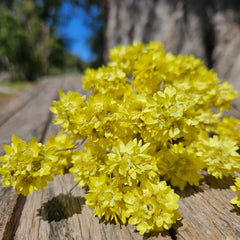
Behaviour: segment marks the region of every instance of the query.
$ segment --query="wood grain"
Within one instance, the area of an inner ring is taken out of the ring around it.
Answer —
[[[178,193],[181,197],[179,201],[180,208],[180,212],[183,218],[179,227],[175,229],[177,234],[176,235],[177,239],[183,239],[187,240],[196,239],[200,240],[211,239],[225,240],[228,236],[232,239],[239,239],[240,235],[240,212],[232,205],[228,202],[237,195],[229,187],[235,183],[234,182],[232,177],[226,177],[221,180],[218,180],[210,176],[206,176],[206,178],[199,187],[186,188],[184,191]]]
[[[34,135],[38,140],[41,140],[43,132],[49,121],[49,107],[51,106],[52,100],[58,96],[58,88],[61,88],[63,83],[64,79],[58,78],[60,79],[46,79],[44,82],[44,87],[37,90],[33,98],[26,102],[24,106],[21,110],[12,115],[12,117],[7,120],[0,128],[0,145],[5,144],[9,144],[11,141],[11,137],[14,133],[19,137],[27,141]],[[0,151],[2,151],[2,147],[0,147]]]
[[[65,79],[47,79],[42,83],[40,89],[38,84],[33,91],[35,96],[29,97],[29,93],[26,93],[28,100],[22,108],[14,114],[5,113],[11,115],[5,123],[0,126],[0,152],[3,153],[2,148],[2,144],[9,144],[11,141],[11,137],[14,133],[19,137],[27,141],[34,136],[40,141],[43,137],[44,132],[49,123],[49,107],[51,104],[52,100],[56,98],[57,94],[58,88],[61,88],[64,80]],[[22,207],[24,200],[16,194],[16,191],[9,188],[3,188],[1,184],[0,186],[0,239],[10,239],[14,231],[13,226],[17,224],[18,209]],[[12,110],[10,108],[10,113]],[[11,227],[9,230],[9,226]]]
[[[31,88],[27,90],[22,94],[18,96],[2,106],[1,105],[0,112],[0,126],[2,125],[10,118],[15,114],[20,111],[21,111],[24,106],[34,98],[36,97],[38,93],[42,92],[46,88],[46,84],[49,80],[47,77],[46,79],[42,79],[42,80],[37,82],[34,87]]]

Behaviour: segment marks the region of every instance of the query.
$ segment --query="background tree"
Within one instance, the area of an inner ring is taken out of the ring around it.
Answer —
[[[64,16],[60,16],[60,7],[69,0],[46,1],[42,0],[37,1],[29,0],[9,1],[3,0],[0,4],[0,71],[7,71],[11,72],[13,78],[24,80],[34,80],[39,76],[54,73],[59,73],[68,70],[83,70],[86,64],[79,58],[71,54],[67,53],[67,47],[66,42],[63,38],[59,37],[56,29],[59,22]],[[72,2],[72,4],[78,4],[76,3]],[[70,66],[66,64],[71,63]]]
[[[18,18],[13,16],[7,12],[5,12],[0,15],[0,30],[1,28],[0,37],[0,44],[1,68],[5,70],[10,71],[15,75],[14,77],[22,79],[31,79],[37,75],[40,68],[39,66],[40,62],[36,54],[33,50],[31,45],[29,39],[24,31]]]
[[[108,4],[107,0],[72,0],[72,2],[73,2],[82,8],[88,15],[88,20],[87,24],[91,30],[92,34],[90,36],[87,40],[95,59],[90,63],[90,67],[96,68],[102,65],[104,62],[105,40],[105,33],[108,14]]]

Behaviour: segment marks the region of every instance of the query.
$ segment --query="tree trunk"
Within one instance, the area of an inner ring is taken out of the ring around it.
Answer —
[[[49,64],[48,60],[50,53],[49,40],[50,42],[50,29],[48,25],[42,24],[42,38],[41,43],[38,48],[41,59],[43,74],[47,74],[49,69]]]
[[[150,41],[156,40],[163,43],[166,51],[170,51],[176,54],[193,54],[203,60],[206,66],[215,70],[223,81],[227,80],[233,85],[235,89],[240,91],[240,4],[239,0],[145,0],[108,0],[108,18],[105,36],[106,37],[105,60],[110,48],[118,44],[126,45],[131,44],[135,39],[147,43]]]

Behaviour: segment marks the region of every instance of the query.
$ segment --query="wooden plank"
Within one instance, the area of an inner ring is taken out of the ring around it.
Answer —
[[[40,191],[34,193],[28,196],[25,204],[23,210],[17,231],[14,239],[60,239],[76,240],[80,239],[85,240],[124,240],[128,239],[137,240],[145,239],[135,231],[135,227],[130,225],[126,226],[121,226],[113,224],[107,224],[102,222],[96,217],[94,217],[93,210],[88,209],[84,202],[84,190],[76,187],[70,196],[69,191],[76,183],[73,181],[74,176],[70,174],[62,176],[56,176],[54,181],[49,183],[44,193]],[[63,90],[81,90],[81,81],[76,77],[68,78],[65,82]],[[149,240],[158,239],[163,239],[168,240],[172,239],[169,234],[169,233],[165,232],[156,236],[148,237]],[[50,124],[48,131],[55,135],[59,128]],[[48,135],[46,133],[46,141]],[[85,94],[81,91],[82,94]]]
[[[175,226],[176,235],[177,239],[191,240],[196,239],[200,240],[213,239],[225,240],[228,236],[232,239],[239,239],[240,235],[240,211],[228,202],[237,194],[230,189],[230,185],[234,185],[234,181],[232,177],[226,177],[221,180],[218,180],[210,176],[206,176],[206,178],[199,187],[188,187],[183,191],[179,191],[177,192],[181,197],[179,201],[180,208],[180,212],[183,218],[180,225]]]
[[[49,112],[48,110],[52,100],[56,98],[58,88],[61,88],[63,83],[63,79],[47,79],[41,84],[43,84],[42,88],[38,88],[33,97],[22,107],[21,111],[19,111],[7,120],[4,124],[0,126],[0,152],[2,152],[2,144],[9,144],[11,141],[11,137],[14,133],[19,137],[27,141],[34,136],[40,141],[43,137],[44,132],[49,122]],[[14,231],[15,231],[12,226],[16,225],[19,217],[19,210],[23,207],[25,199],[23,197],[19,197],[16,193],[16,191],[11,188],[3,188],[1,184],[0,187],[0,239],[12,239],[11,237]]]
[[[46,87],[46,83],[49,79],[46,78],[46,79],[39,80],[32,88],[28,89],[23,93],[18,96],[2,106],[1,105],[0,112],[0,126],[4,124],[6,121],[23,108],[26,104],[28,102],[38,94]]]
[[[14,232],[13,226],[17,223],[19,215],[22,209],[23,203],[24,205],[25,198],[17,195],[16,191],[11,188],[4,188],[0,183],[0,239],[11,239],[11,233]]]
[[[11,135],[15,134],[27,141],[33,136],[37,137],[37,139],[41,141],[42,133],[44,130],[46,125],[49,121],[49,107],[54,99],[58,96],[58,88],[61,88],[64,80],[64,78],[57,79],[48,79],[44,80],[43,84],[43,88],[38,89],[33,98],[25,104],[21,111],[18,111],[10,118],[0,127],[0,145],[5,144],[9,144],[11,140]],[[0,151],[2,151],[2,147],[0,147]]]

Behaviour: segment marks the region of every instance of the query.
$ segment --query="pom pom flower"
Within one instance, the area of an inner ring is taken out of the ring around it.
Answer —
[[[130,217],[128,221],[131,224],[136,225],[137,230],[142,234],[147,233],[151,231],[161,231],[164,229],[169,229],[176,221],[181,219],[180,215],[177,211],[179,207],[177,203],[179,196],[168,186],[167,186],[165,181],[157,182],[153,184],[147,181],[143,181],[139,187],[137,187],[132,191],[125,194],[124,198],[124,202],[126,203],[128,215],[130,213]]]
[[[52,173],[59,174],[63,174],[66,172],[68,172],[68,170],[72,165],[72,150],[75,149],[75,145],[73,141],[67,134],[62,134],[64,133],[60,132],[54,137],[53,135],[50,135],[50,137],[49,141],[46,142],[46,147],[50,149],[53,148],[57,149],[57,150],[54,154],[54,155],[57,159],[52,166]]]
[[[21,139],[14,135],[13,134],[11,146],[3,145],[6,154],[0,157],[0,172],[3,176],[1,181],[2,185],[6,187],[11,186],[16,189],[19,194],[27,195],[38,189],[44,190],[44,188],[47,184],[47,181],[52,181],[53,179],[51,170],[53,162],[58,159],[53,155],[56,149],[55,147],[47,149],[45,146],[37,142],[36,138],[31,138],[28,144],[27,144]]]
[[[216,177],[217,178],[223,178],[221,177],[226,176],[229,174],[233,176],[235,175],[235,172],[239,172],[240,171],[239,166],[240,160],[240,156],[237,152],[238,148],[237,143],[233,140],[229,138],[221,137],[221,138],[215,135],[213,137],[203,141],[202,145],[198,147],[200,151],[196,154],[201,157],[203,161],[206,165],[208,173]]]

